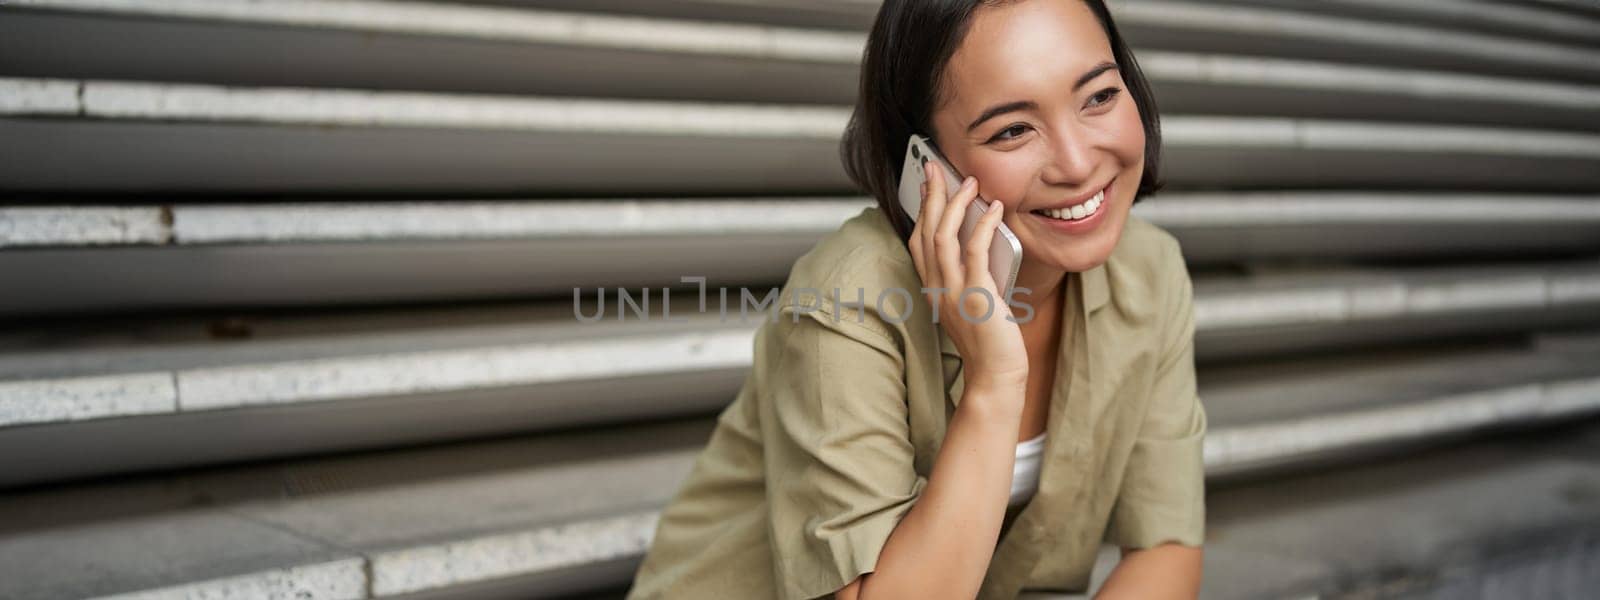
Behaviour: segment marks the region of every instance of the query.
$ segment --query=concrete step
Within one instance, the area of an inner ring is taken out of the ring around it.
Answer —
[[[614,288],[601,323],[578,322],[572,301],[450,308],[346,311],[310,314],[46,321],[0,334],[0,486],[162,468],[418,443],[714,412],[735,395],[749,363],[751,337],[765,312],[755,307],[769,288],[753,288],[746,302],[739,287],[730,288],[726,312],[721,312],[718,282],[708,282],[707,310],[701,314],[694,293],[672,295],[669,321],[658,288],[647,320],[631,312],[621,319]],[[1197,356],[1204,370],[1226,361],[1424,341],[1428,343],[1600,325],[1600,264],[1591,261],[1429,269],[1313,270],[1196,278]],[[583,315],[594,314],[596,290],[584,290]]]
[[[1592,7],[1581,0],[1550,0],[1540,7],[1537,3],[1488,2],[1480,0],[1331,0],[1324,2],[1300,2],[1293,0],[1222,0],[1208,3],[1291,11],[1311,14],[1500,36],[1528,38],[1591,46],[1600,44],[1600,20],[1595,12],[1552,10],[1549,3]],[[658,0],[643,3],[630,0],[471,0],[476,4],[482,4],[627,15],[742,22],[802,27],[867,30],[880,4],[877,0],[833,0],[810,2],[791,0]],[[1120,23],[1139,17],[1120,15],[1126,5],[1140,0],[1115,0],[1109,4]]]
[[[490,5],[680,19],[864,31],[868,29],[880,5],[878,0],[656,0],[649,2],[639,2],[635,0],[469,0],[473,4]]]
[[[290,86],[596,97],[851,105],[854,101],[863,35],[851,32],[528,10],[453,4],[407,3],[402,11],[385,4],[313,2],[216,3],[164,2],[113,5],[75,0],[14,8],[0,24],[0,73],[17,76],[186,82],[235,86]],[[1404,63],[1343,64],[1338,60],[1295,60],[1253,53],[1180,47],[1139,49],[1140,62],[1155,85],[1162,109],[1176,113],[1248,115],[1476,123],[1595,130],[1593,115],[1600,108],[1595,85],[1545,81],[1522,70],[1499,76],[1404,67]],[[505,77],[518,72],[538,73],[538,77]]]
[[[199,85],[95,81],[0,79],[11,99],[0,107],[0,146],[15,158],[0,164],[3,191],[15,193],[396,194],[602,194],[826,194],[852,191],[837,158],[837,142],[848,116],[845,108],[453,95],[294,88],[230,88]],[[1289,118],[1174,115],[1163,118],[1166,178],[1177,188],[1378,187],[1578,191],[1600,189],[1600,135],[1507,128]]]
[[[1589,19],[1600,18],[1600,7],[1596,7],[1590,0],[1532,0],[1532,4],[1578,18]]]
[[[1560,330],[1592,323],[1600,296],[1595,259],[1543,264],[1485,263],[1406,268],[1378,267],[1335,269],[1320,267],[1263,267],[1235,276],[1194,277],[1198,359],[1209,362],[1285,353],[1315,353],[1343,347],[1409,340],[1431,340],[1543,329]]]
[[[751,338],[759,312],[743,323],[735,311],[725,323],[715,314],[693,315],[694,298],[678,296],[670,322],[664,318],[659,296],[650,304],[652,319],[578,323],[571,302],[273,317],[268,315],[209,321],[203,317],[143,318],[106,323],[87,320],[44,323],[37,329],[8,331],[0,364],[0,446],[15,450],[5,461],[5,484],[360,448],[379,448],[715,411],[732,397],[748,368]]]
[[[1314,14],[1297,4],[1294,10],[1262,7],[1159,0],[1131,0],[1117,3],[1112,12],[1122,33],[1133,46],[1144,48],[1326,60],[1347,63],[1405,67],[1571,81],[1600,81],[1600,62],[1595,59],[1600,50],[1588,45],[1555,43],[1546,36],[1484,34],[1452,28]]]
[[[535,597],[625,584],[654,531],[656,514],[686,473],[714,421],[703,417],[487,441],[26,489],[0,496],[0,588],[8,598],[98,597],[139,592],[154,595],[309,593],[316,597],[358,598],[427,593],[432,597]],[[1308,448],[1273,442],[1309,423],[1326,419],[1331,424],[1406,411],[1411,431],[1398,426],[1333,443],[1362,449],[1388,437],[1438,440],[1469,431],[1573,421],[1600,410],[1600,373],[1591,360],[1600,338],[1593,335],[1518,347],[1449,348],[1389,358],[1419,369],[1386,368],[1379,356],[1350,356],[1347,366],[1279,361],[1254,366],[1270,376],[1250,382],[1202,385],[1212,429],[1207,449],[1208,473],[1309,456]],[[1256,576],[1239,582],[1241,562],[1277,544],[1317,540],[1316,536],[1269,537],[1296,522],[1299,531],[1334,515],[1453,515],[1479,515],[1492,508],[1504,512],[1496,519],[1464,518],[1442,530],[1452,542],[1481,541],[1481,535],[1528,535],[1532,525],[1591,521],[1600,504],[1566,503],[1570,511],[1508,510],[1505,494],[1462,494],[1438,505],[1419,501],[1406,487],[1432,481],[1457,494],[1462,484],[1522,474],[1519,485],[1500,487],[1527,502],[1600,479],[1600,467],[1587,450],[1581,471],[1571,461],[1577,446],[1565,446],[1563,459],[1537,452],[1554,463],[1474,462],[1475,469],[1436,469],[1423,479],[1382,477],[1332,486],[1291,482],[1279,490],[1317,490],[1321,493],[1259,491],[1278,484],[1221,489],[1209,499],[1217,577],[1208,576],[1208,586],[1303,585],[1332,566],[1357,573],[1368,567],[1355,563],[1328,564],[1344,546],[1312,543],[1278,555],[1300,567],[1278,582]],[[1354,528],[1373,532],[1361,557],[1433,561],[1438,558],[1385,533],[1420,532],[1409,527]],[[1518,456],[1514,446],[1491,441],[1488,456]],[[1537,389],[1537,396],[1511,400],[1505,389]],[[1285,399],[1334,398],[1328,406]],[[1480,369],[1488,362],[1535,368]],[[1273,501],[1278,511],[1248,510]],[[1465,377],[1441,378],[1437,374],[1453,369]],[[1584,448],[1596,440],[1590,426]]]
[[[1138,52],[1139,65],[1151,83],[1162,113],[1207,115],[1266,116],[1393,121],[1399,122],[1509,126],[1575,131],[1597,130],[1595,115],[1600,113],[1600,85],[1539,80],[1520,76],[1481,75],[1320,61],[1200,53],[1145,50]]]
[[[862,33],[493,7],[456,3],[313,0],[264,2],[160,0],[134,3],[69,0],[31,0],[0,5],[0,74],[35,76],[167,80],[238,85],[282,85],[619,97],[773,101],[772,90],[785,90],[784,102],[821,102],[836,100],[822,90],[851,89],[864,40]],[[793,82],[810,82],[817,93]]]
[[[1279,600],[1286,598],[1477,598],[1482,597],[1583,598],[1600,583],[1600,530],[1594,526],[1597,507],[1586,492],[1595,488],[1595,450],[1600,448],[1600,422],[1589,419],[1566,426],[1507,435],[1496,439],[1415,452],[1389,462],[1370,462],[1241,485],[1210,482],[1207,501],[1208,519],[1202,599]],[[1119,561],[1116,548],[1104,546],[1096,562],[1090,593],[1098,591]],[[1086,600],[1090,595],[1024,592],[1019,600]],[[621,600],[626,586],[589,597]]]
[[[319,306],[371,302],[505,299],[541,295],[569,298],[573,287],[680,285],[681,276],[703,276],[716,284],[781,281],[796,258],[867,204],[864,198],[760,198],[616,199],[528,201],[409,201],[171,205],[136,207],[0,207],[0,275],[33,283],[0,299],[0,314],[222,306]],[[1600,202],[1595,202],[1596,223],[1600,227]]]
[[[1293,0],[1221,0],[1228,4],[1300,11],[1316,14],[1392,23],[1399,23],[1449,30],[1600,47],[1600,18],[1550,10],[1532,3],[1473,0],[1329,0],[1318,2],[1301,2]]]
[[[412,302],[570,295],[571,287],[679,285],[682,275],[705,276],[714,285],[781,282],[795,258],[870,202],[862,197],[760,197],[615,200],[331,202],[0,207],[0,278],[30,282],[0,298],[0,315],[240,306],[323,306],[364,302]],[[1141,201],[1132,211],[1177,235],[1191,267],[1265,260],[1426,258],[1446,256],[1463,260],[1600,252],[1600,196],[1441,193],[1291,192],[1167,193]]]
[[[1437,451],[1409,454],[1391,461],[1234,487],[1213,487],[1208,497],[1208,535],[1202,599],[1236,599],[1360,597],[1463,598],[1481,597],[1582,598],[1600,585],[1600,506],[1593,491],[1600,489],[1600,423],[1592,418],[1582,425]]]
[[[1416,344],[1347,352],[1328,351],[1305,357],[1263,358],[1203,368],[1198,374],[1201,397],[1215,426],[1205,438],[1207,475],[1225,481],[1276,476],[1362,457],[1379,456],[1479,434],[1510,425],[1564,422],[1600,414],[1600,331],[1592,328],[1531,336],[1523,341],[1480,340],[1457,342],[1430,340]]]
[[[1175,234],[1190,266],[1274,260],[1448,258],[1458,260],[1494,260],[1552,252],[1593,254],[1600,242],[1592,228],[1598,196],[1566,194],[1479,193],[1382,191],[1240,191],[1163,193],[1140,202],[1131,211]]]
[[[214,597],[415,598],[408,594],[451,591],[513,577],[522,589],[505,597],[543,597],[559,593],[574,571],[607,581],[626,580],[652,530],[658,508],[666,502],[710,429],[698,420],[341,457],[181,474],[164,478],[112,481],[4,495],[0,500],[7,508],[0,530],[0,595],[18,600],[44,598]],[[605,567],[618,560],[627,568]]]

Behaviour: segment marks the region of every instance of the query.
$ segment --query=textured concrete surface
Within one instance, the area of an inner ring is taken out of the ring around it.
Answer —
[[[573,320],[549,323],[544,331],[523,325],[519,343],[497,345],[492,338],[474,338],[470,329],[413,335],[318,338],[260,344],[255,348],[224,348],[227,344],[116,351],[100,354],[98,364],[80,349],[76,360],[92,371],[129,371],[122,374],[85,374],[75,377],[29,378],[25,370],[64,368],[39,355],[0,357],[11,380],[0,384],[0,413],[13,425],[159,412],[200,411],[264,404],[297,403],[520,386],[680,372],[698,373],[749,365],[752,324],[715,324],[715,316],[687,322],[711,326],[700,331],[683,324],[641,322],[630,330],[596,325],[587,336],[562,339],[580,332]],[[172,369],[165,372],[132,370],[150,363],[167,363]],[[516,331],[501,331],[499,337],[511,337]],[[229,365],[227,355],[243,360]],[[424,351],[431,341],[441,347]]]
[[[1228,0],[1237,4],[1289,8],[1339,16],[1355,17],[1372,20],[1395,20],[1451,29],[1554,40],[1558,39],[1591,44],[1600,41],[1600,20],[1578,14],[1551,11],[1535,5],[1487,2],[1479,0],[1330,0],[1314,3],[1306,3],[1295,0]]]
[[[1439,313],[1466,313],[1507,309],[1532,310],[1600,304],[1600,262],[1582,261],[1540,271],[1505,264],[1470,267],[1445,267],[1415,272],[1354,269],[1343,272],[1321,270],[1289,271],[1234,279],[1223,277],[1196,281],[1195,313],[1198,331],[1333,322],[1356,322],[1378,319],[1420,318]]]
[[[1435,105],[1440,101],[1490,101],[1508,104],[1526,104],[1546,107],[1585,110],[1600,110],[1600,86],[1533,79],[1523,79],[1415,69],[1399,69],[1321,61],[1291,60],[1265,57],[1153,51],[1138,53],[1140,66],[1155,85],[1171,82],[1197,82],[1267,88],[1299,88],[1337,95],[1359,92],[1431,100]],[[1274,111],[1293,112],[1294,106],[1276,105]]]
[[[865,198],[822,199],[797,197],[701,200],[577,200],[486,203],[476,202],[298,203],[294,204],[180,205],[172,207],[174,236],[178,244],[267,243],[314,241],[372,241],[671,235],[725,235],[735,233],[805,233],[821,236],[869,205]]]
[[[838,194],[850,190],[838,161],[836,143],[848,112],[831,107],[667,103],[651,101],[460,98],[437,94],[90,82],[84,85],[88,120],[0,119],[0,140],[29,140],[28,150],[0,166],[0,172],[16,189],[55,193],[103,191],[301,193],[521,194],[532,186],[562,195],[713,194]],[[1292,118],[1173,115],[1164,117],[1164,141],[1172,159],[1167,175],[1174,187],[1374,187],[1519,189],[1523,191],[1583,189],[1600,183],[1600,135],[1515,128]],[[104,141],[109,137],[140,140],[138,154]],[[103,166],[91,172],[70,167],[86,162]],[[154,119],[187,121],[188,127],[171,127]]]
[[[83,83],[82,110],[86,116],[116,119],[173,119],[206,122],[251,122],[374,127],[431,127],[457,129],[519,130],[582,133],[621,133],[687,136],[805,138],[838,139],[848,117],[848,110],[836,107],[789,106],[719,103],[654,102],[585,98],[581,99],[477,96],[300,88],[240,89],[215,86],[97,81]]]
[[[1222,193],[1218,192],[1161,193],[1132,207],[1132,211],[1181,237],[1190,229],[1206,227],[1273,226],[1296,226],[1415,225],[1419,235],[1423,229],[1466,223],[1494,224],[1501,227],[1520,222],[1536,223],[1545,229],[1558,228],[1564,223],[1582,222],[1591,227],[1600,226],[1600,194],[1544,195],[1517,193],[1500,194],[1459,192],[1412,193],[1373,191],[1239,191]]]
[[[859,58],[861,34],[850,32],[611,15],[425,3],[371,10],[379,3],[358,1],[328,2],[259,1],[244,4],[171,0],[129,2],[122,0],[21,0],[15,3],[23,7],[155,17],[203,19],[251,24],[350,29],[627,48],[671,52],[735,52],[758,56],[786,56],[816,60],[852,61]],[[1577,46],[1408,24],[1395,24],[1265,8],[1198,3],[1142,0],[1114,3],[1113,12],[1119,22],[1132,27],[1168,27],[1243,37],[1285,37],[1382,49],[1392,53],[1449,54],[1487,62],[1530,65],[1594,74],[1600,53]],[[704,17],[713,18],[716,11],[708,10]],[[861,10],[872,11],[870,2]]]
[[[338,359],[298,361],[178,371],[177,376],[179,405],[181,410],[209,410],[265,403],[323,401],[345,398],[398,395],[534,384],[580,379],[598,379],[658,373],[712,370],[749,365],[751,331],[740,328],[731,330],[504,347],[489,347],[443,352],[417,352]]]
[[[1470,432],[1479,429],[1530,423],[1579,419],[1600,413],[1600,376],[1521,385],[1407,402],[1394,402],[1392,406],[1305,418],[1296,421],[1227,427],[1207,436],[1205,453],[1208,469],[1219,473],[1243,470],[1249,466],[1283,462],[1374,445],[1401,445]]]
[[[41,206],[0,208],[0,246],[184,245],[487,239],[570,238],[582,236],[719,235],[754,232],[824,234],[871,203],[866,197],[771,197],[738,199],[602,199],[424,202],[303,202],[232,204],[177,204],[134,207]],[[1600,231],[1600,197],[1589,195],[1295,191],[1162,193],[1133,207],[1133,212],[1184,239],[1206,228],[1252,228],[1255,238],[1272,234],[1271,228],[1329,226],[1407,228],[1416,238],[1430,230],[1455,226],[1494,226],[1504,239],[1509,225],[1537,226],[1548,235],[1571,229],[1591,234]],[[1304,240],[1301,247],[1315,247],[1317,240]],[[1504,240],[1473,240],[1482,246]]]
[[[682,21],[459,4],[417,2],[399,3],[352,0],[335,1],[255,0],[248,2],[218,2],[187,0],[14,0],[11,4],[26,8],[134,15],[145,17],[196,19],[267,25],[349,29],[424,35],[437,35],[629,49],[656,52],[709,53],[820,61],[857,61],[864,38],[860,34],[726,23]]]
[[[719,317],[715,289],[708,291],[708,313],[700,315],[693,294],[677,294],[673,318],[611,322],[617,300],[613,289],[606,322],[586,326],[573,320],[571,303],[548,303],[539,318],[465,327],[384,327],[348,336],[318,330],[274,340],[200,340],[120,346],[63,340],[47,346],[28,335],[0,357],[0,425],[22,425],[106,417],[455,392],[669,373],[697,373],[746,367],[756,321]],[[1387,324],[1446,318],[1477,320],[1486,315],[1537,320],[1546,313],[1587,310],[1600,305],[1600,267],[1573,263],[1537,268],[1502,266],[1454,267],[1425,270],[1304,270],[1239,277],[1196,278],[1195,316],[1204,357],[1207,340],[1244,336],[1293,339],[1313,326],[1368,331],[1370,336],[1404,339]],[[1435,324],[1429,332],[1433,337],[1449,331]],[[586,296],[591,313],[596,307],[591,289]],[[652,314],[662,316],[659,296]]]
[[[59,423],[89,419],[172,413],[178,411],[176,386],[171,375],[162,373],[144,373],[123,375],[87,376],[57,379],[38,379],[14,381],[0,381],[0,427],[42,423]]]
[[[1211,38],[1172,40],[1192,48],[1203,43],[1212,51],[1260,45],[1268,39],[1293,40],[1277,51],[1287,54],[1344,53],[1352,59],[1382,53],[1393,58],[1391,63],[1422,63],[1437,59],[1478,71],[1513,71],[1532,68],[1549,73],[1564,73],[1594,80],[1600,77],[1600,52],[1578,45],[1553,43],[1530,38],[1489,35],[1448,29],[1311,14],[1299,11],[1155,0],[1119,2],[1112,11],[1120,27],[1125,26],[1133,43],[1160,44],[1161,40],[1148,34],[1158,31],[1204,32]]]
[[[116,518],[27,531],[9,531],[0,537],[0,561],[2,596],[19,600],[113,596],[137,591],[167,588],[157,593],[129,597],[205,597],[256,598],[266,593],[292,596],[303,591],[317,598],[363,598],[364,580],[358,557],[317,540],[315,536],[289,531],[223,510],[200,508],[151,518]],[[116,501],[108,498],[84,501]]]
[[[0,208],[0,248],[13,247],[62,246],[74,247],[108,245],[155,244],[168,242],[172,237],[161,207],[113,207],[67,206],[31,207],[11,206]]]
[[[849,189],[836,157],[834,135],[769,139],[737,135],[711,137],[666,135],[646,130],[577,135],[571,130],[430,129],[417,127],[302,127],[285,122],[265,127],[250,121],[207,122],[181,128],[144,120],[50,121],[0,118],[0,139],[30,140],[35,153],[16,153],[17,160],[0,165],[0,173],[18,188],[58,194],[102,191],[301,194],[311,192],[379,194],[515,194],[541,185],[554,194],[637,195],[673,190],[685,194],[749,194],[762,187],[773,194],[838,194]],[[1600,182],[1597,136],[1451,127],[1399,127],[1410,136],[1404,147],[1391,147],[1386,140],[1398,127],[1375,124],[1316,123],[1277,119],[1169,118],[1170,181],[1177,187],[1415,186],[1419,189],[1458,186],[1534,191],[1591,187]],[[101,142],[108,136],[142,140],[138,155]],[[1499,148],[1474,136],[1502,136],[1510,142]],[[89,173],[69,166],[88,162],[105,166]],[[181,166],[171,156],[193,157]],[[616,164],[639,165],[620,173]]]
[[[849,115],[846,107],[822,107],[479,96],[298,88],[261,88],[245,89],[187,84],[157,84],[108,81],[82,81],[78,110],[85,116],[113,119],[172,119],[205,122],[247,122],[375,127],[417,127],[674,135],[710,135],[720,137],[838,138]],[[1175,116],[1164,117],[1164,141],[1179,146],[1230,146],[1449,153],[1600,159],[1600,135],[1495,128],[1256,117]],[[17,88],[71,84],[60,80],[8,79],[7,86]],[[9,115],[27,115],[36,109],[28,103],[6,108]],[[1592,105],[1595,94],[1591,89],[1586,95]]]
[[[635,556],[649,546],[655,513],[686,473],[710,423],[683,421],[321,459],[36,490],[1,497],[0,569],[30,577],[0,576],[8,598],[56,597],[63,588],[84,595],[141,592],[150,596],[302,590],[333,597],[383,596],[489,583]],[[1466,566],[1482,578],[1537,551],[1548,555],[1593,524],[1600,507],[1586,490],[1600,490],[1597,428],[1592,424],[1420,452],[1393,461],[1273,480],[1215,485],[1208,500],[1207,597],[1278,598],[1395,584],[1396,573],[1407,574],[1406,586],[1449,585]],[[1547,566],[1542,575],[1522,576],[1527,585],[1560,586],[1593,574],[1580,554]],[[1116,561],[1108,548],[1096,572],[1099,583]],[[594,580],[590,587],[612,586],[621,582]]]
[[[291,567],[134,592],[98,596],[95,600],[165,600],[179,598],[255,599],[262,598],[308,598],[336,600],[367,598],[364,588],[365,580],[360,559],[351,558],[329,563]]]
[[[641,554],[653,532],[656,513],[681,480],[707,428],[696,420],[281,463],[22,491],[0,496],[0,596],[12,598],[84,597],[117,594],[117,598],[200,597],[382,597],[549,571]]]
[[[1495,580],[1525,567],[1531,557],[1545,562],[1539,572],[1504,581],[1517,587],[1498,589],[1509,597],[1581,597],[1598,584],[1600,554],[1593,551],[1600,515],[1600,431],[1591,418],[1586,425],[1416,454],[1388,462],[1235,487],[1213,488],[1208,497],[1208,532],[1205,598],[1275,598],[1347,595],[1365,597],[1459,597],[1450,593],[1482,594],[1496,589]],[[1588,549],[1574,543],[1589,540]]]
[[[1600,136],[1595,135],[1492,128],[1328,121],[1304,119],[1185,116],[1163,120],[1163,141],[1182,146],[1232,146],[1319,150],[1366,150],[1398,153],[1402,152],[1567,157],[1590,160],[1600,158]]]
[[[1464,341],[1427,340],[1411,345],[1368,347],[1346,352],[1317,352],[1207,365],[1197,373],[1204,398],[1229,398],[1228,402],[1207,403],[1209,415],[1235,426],[1293,422],[1306,413],[1328,416],[1380,408],[1394,408],[1459,397],[1466,401],[1483,392],[1485,401],[1504,395],[1516,398],[1538,393],[1564,394],[1568,391],[1581,395],[1585,385],[1536,391],[1531,385],[1590,382],[1600,368],[1591,359],[1600,348],[1600,333],[1592,329],[1583,333],[1492,341],[1474,338]],[[1552,399],[1541,407],[1554,410],[1565,405]]]
[[[1600,489],[1600,422],[1592,420],[1547,434],[1535,433],[1416,453],[1383,463],[1370,463],[1264,481],[1210,487],[1202,598],[1240,600],[1335,597],[1384,598],[1584,598],[1600,581],[1600,503],[1593,492]],[[1098,590],[1118,560],[1108,547],[1097,562],[1091,591]],[[1086,595],[1033,593],[1022,596],[1027,600],[1082,600]]]
[[[7,114],[62,115],[76,115],[81,108],[81,103],[78,97],[81,87],[81,82],[65,80],[0,78],[0,110]]]

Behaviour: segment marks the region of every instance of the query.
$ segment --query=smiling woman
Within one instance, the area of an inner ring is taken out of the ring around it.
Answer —
[[[1150,89],[1101,0],[886,0],[867,41],[857,105],[840,150],[852,180],[878,200],[796,261],[771,320],[756,333],[753,368],[660,521],[629,598],[1015,598],[1022,590],[1086,591],[1100,544],[1120,545],[1124,558],[1099,592],[1103,597],[1192,598],[1198,594],[1205,510],[1202,442],[1207,420],[1194,384],[1192,287],[1176,238],[1130,213],[1131,205],[1159,188],[1159,123]],[[987,319],[970,319],[963,292],[977,287],[998,298],[984,249],[1003,221],[1024,249],[1014,297],[1037,317],[1019,321],[1002,305]],[[923,134],[967,179],[949,191],[931,161],[918,221],[910,220],[897,200],[902,158],[910,135]],[[967,207],[980,195],[993,203],[964,249],[955,236]],[[919,288],[927,298],[904,308],[863,301]]]

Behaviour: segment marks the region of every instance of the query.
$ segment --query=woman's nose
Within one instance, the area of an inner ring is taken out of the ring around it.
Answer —
[[[1049,183],[1075,187],[1089,183],[1094,171],[1094,155],[1092,145],[1085,136],[1071,134],[1063,136],[1059,136],[1050,147],[1050,156],[1044,175]]]

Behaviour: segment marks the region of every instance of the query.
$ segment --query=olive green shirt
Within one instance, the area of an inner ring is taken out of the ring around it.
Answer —
[[[772,315],[755,336],[753,366],[738,396],[720,414],[708,444],[697,457],[688,478],[662,513],[628,598],[805,599],[825,597],[874,568],[885,541],[923,491],[963,388],[961,358],[933,317],[908,251],[879,209],[871,206],[845,223],[796,261]],[[1176,238],[1132,214],[1109,260],[1089,271],[1068,273],[1056,374],[1051,393],[1039,489],[1028,502],[1010,509],[978,597],[983,600],[1014,599],[1022,589],[1085,592],[1101,541],[1128,548],[1144,548],[1171,541],[1198,547],[1204,534],[1204,475],[1201,446],[1207,420],[1197,392],[1193,362],[1192,286]]]

